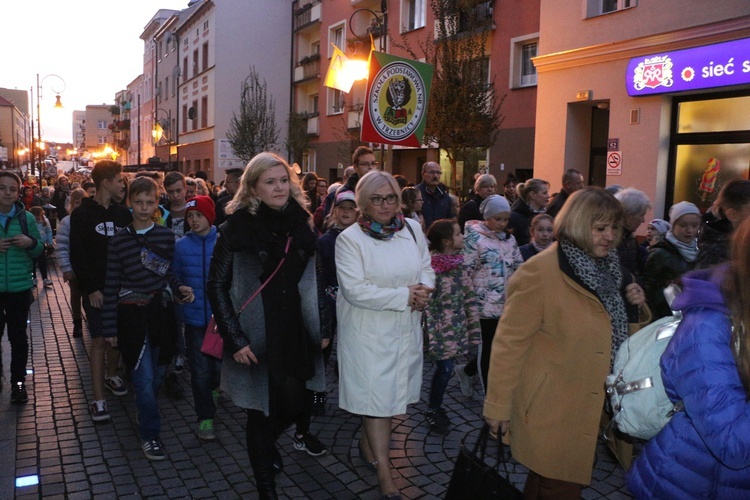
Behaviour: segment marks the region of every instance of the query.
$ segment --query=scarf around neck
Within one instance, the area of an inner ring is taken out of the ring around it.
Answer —
[[[403,229],[406,223],[403,213],[400,210],[391,220],[388,224],[384,224],[374,221],[369,215],[361,214],[357,221],[360,228],[364,233],[373,238],[381,240],[389,240],[393,238],[397,232]]]
[[[670,229],[666,234],[665,239],[675,247],[686,262],[693,263],[697,258],[698,254],[697,239],[693,239],[691,243],[687,244],[677,239]]]
[[[610,362],[610,371],[613,365],[615,356],[619,347],[627,337],[628,331],[628,321],[624,301],[620,291],[622,277],[617,250],[610,250],[608,256],[604,258],[594,258],[567,240],[560,240],[560,247],[571,266],[577,278],[590,289],[594,291],[601,301],[611,318],[612,342]]]
[[[431,257],[431,265],[436,274],[441,274],[449,272],[463,264],[464,258],[462,254],[433,254]]]

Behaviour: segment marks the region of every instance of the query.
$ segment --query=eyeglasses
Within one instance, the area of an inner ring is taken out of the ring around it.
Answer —
[[[431,175],[438,175],[438,176],[442,175],[442,171],[426,171],[426,174]]]
[[[390,194],[384,197],[376,195],[369,198],[373,206],[381,206],[384,201],[389,205],[393,205],[397,203],[399,199],[399,196],[395,194]]]
[[[374,161],[372,162],[358,162],[358,166],[363,167],[378,167],[379,163],[380,162]]]

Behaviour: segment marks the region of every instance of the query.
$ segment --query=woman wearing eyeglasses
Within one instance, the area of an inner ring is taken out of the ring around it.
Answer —
[[[417,222],[405,218],[401,210],[398,184],[390,174],[380,171],[371,171],[362,177],[356,188],[356,202],[361,214],[357,222],[342,232],[336,242],[335,256],[339,291],[337,302],[338,328],[339,404],[342,409],[361,416],[363,426],[358,450],[368,469],[376,472],[382,498],[400,498],[392,477],[389,457],[392,417],[406,413],[407,405],[419,401],[422,382],[423,352],[420,322],[422,310],[429,300],[435,278],[426,241]]]

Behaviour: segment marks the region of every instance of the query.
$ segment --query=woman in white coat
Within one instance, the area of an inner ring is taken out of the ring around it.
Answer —
[[[368,468],[376,470],[382,498],[400,498],[392,478],[389,456],[392,416],[406,413],[406,405],[419,401],[422,382],[423,353],[420,321],[421,313],[434,286],[434,275],[426,242],[418,223],[404,217],[401,211],[398,184],[390,174],[380,171],[371,171],[360,180],[356,188],[356,202],[361,214],[357,222],[342,232],[336,243],[335,257],[339,289],[337,304],[338,327],[339,404],[342,409],[362,416],[363,430],[359,445],[362,458],[368,463]]]

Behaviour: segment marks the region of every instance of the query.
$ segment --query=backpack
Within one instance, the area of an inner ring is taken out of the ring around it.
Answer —
[[[664,427],[674,414],[683,409],[682,402],[674,404],[669,400],[663,385],[660,364],[661,357],[681,320],[681,316],[669,316],[660,319],[636,332],[622,343],[615,357],[612,374],[608,376],[606,381],[607,393],[614,413],[613,421],[620,431],[635,438],[648,439],[654,436]]]

